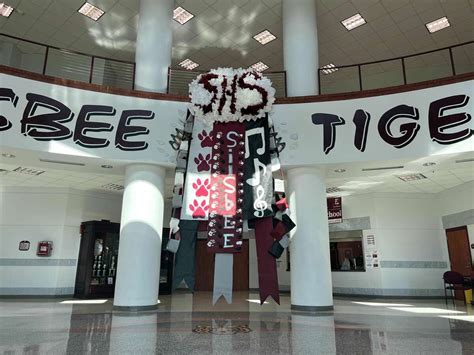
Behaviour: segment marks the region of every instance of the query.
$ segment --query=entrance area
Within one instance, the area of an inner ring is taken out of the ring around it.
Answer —
[[[214,273],[215,255],[207,252],[206,244],[207,240],[198,240],[196,246],[196,276],[195,291],[212,291],[213,287]],[[234,254],[233,275],[233,291],[245,291],[249,290],[249,241],[244,239],[241,253]]]

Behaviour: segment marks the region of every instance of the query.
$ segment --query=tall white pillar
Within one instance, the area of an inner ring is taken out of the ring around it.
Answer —
[[[315,0],[283,0],[282,7],[284,68],[286,72],[287,90],[287,96],[318,95],[318,81],[319,55],[317,29],[316,8]]]
[[[174,5],[174,0],[140,0],[139,19],[136,43],[136,51],[135,60],[136,64],[135,83],[135,89],[139,90],[166,93],[167,89],[168,68],[171,66],[172,48],[172,21]]]
[[[295,310],[310,311],[329,311],[333,309],[332,285],[332,279],[330,262],[329,233],[327,213],[326,188],[324,172],[316,168],[294,168],[288,171],[288,192],[291,217],[296,222],[296,227],[291,236],[290,250],[291,260],[291,308]]]
[[[163,221],[164,199],[165,169],[159,166],[143,164],[135,164],[127,167],[125,175],[125,187],[123,198],[120,231],[120,236],[116,283],[114,301],[114,308],[124,310],[143,310],[156,308],[158,300],[160,263]]]

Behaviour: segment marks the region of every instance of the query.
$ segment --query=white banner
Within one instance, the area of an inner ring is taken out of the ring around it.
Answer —
[[[474,129],[473,112],[474,80],[453,84],[389,95],[357,99],[299,104],[279,104],[273,106],[272,118],[277,133],[287,145],[280,156],[282,167],[407,158],[470,151],[474,150],[474,140],[472,133]],[[172,167],[176,161],[176,152],[169,146],[170,135],[183,126],[188,103],[148,99],[83,90],[26,79],[0,73],[0,144],[3,150],[14,148],[43,152],[130,162],[151,162]]]
[[[280,156],[281,163],[284,167],[312,164],[325,164],[420,157],[448,153],[456,153],[474,150],[474,139],[472,135],[474,128],[473,112],[474,88],[474,80],[454,84],[401,93],[358,99],[298,104],[284,104],[274,105],[272,117],[277,132],[287,144]]]

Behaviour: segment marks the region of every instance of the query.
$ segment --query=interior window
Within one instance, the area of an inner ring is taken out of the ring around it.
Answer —
[[[331,269],[333,271],[365,271],[364,258],[362,240],[362,230],[356,230],[358,231],[330,232],[330,247]]]

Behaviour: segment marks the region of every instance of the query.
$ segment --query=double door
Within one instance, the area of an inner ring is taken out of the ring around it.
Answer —
[[[215,254],[208,253],[206,245],[207,240],[198,239],[196,246],[196,265],[195,269],[196,274],[195,291],[212,291],[214,278]],[[249,291],[249,240],[243,240],[242,251],[233,255],[233,291]]]

